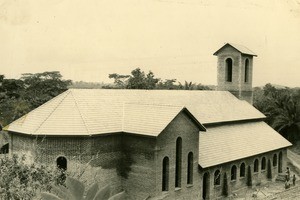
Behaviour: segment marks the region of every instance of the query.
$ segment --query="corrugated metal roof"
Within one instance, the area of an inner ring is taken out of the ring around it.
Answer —
[[[241,53],[244,54],[248,55],[257,56],[255,53],[246,47],[242,45],[230,43],[226,43],[226,44],[222,46],[219,50],[218,50],[212,55],[217,55],[221,49],[222,49],[226,46],[230,45],[231,46]]]
[[[264,122],[245,122],[212,127],[207,128],[207,132],[201,132],[199,139],[199,163],[201,167],[205,168],[232,161],[267,152],[286,147],[291,146],[291,143],[285,139]]]

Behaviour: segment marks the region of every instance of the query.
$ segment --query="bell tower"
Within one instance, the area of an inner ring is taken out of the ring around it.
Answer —
[[[253,100],[252,82],[253,66],[253,57],[257,55],[247,48],[243,46],[230,43],[227,43],[223,46],[212,55],[218,56],[217,69],[217,90],[224,91],[224,90],[229,91],[238,98],[242,100],[245,100],[251,104],[252,104]]]

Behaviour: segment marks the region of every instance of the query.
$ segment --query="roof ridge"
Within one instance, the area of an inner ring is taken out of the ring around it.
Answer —
[[[77,101],[72,92],[70,92],[73,99],[74,99],[75,103],[76,106],[80,116],[86,129],[88,133],[89,135],[90,133],[90,131],[86,123],[86,121],[85,121],[83,116],[79,108]]]
[[[128,102],[124,101],[123,103],[123,107],[126,105],[124,104],[139,105],[147,105],[151,106],[149,105],[154,106],[169,107],[173,107],[184,108],[185,106],[181,104],[176,105],[174,104],[164,104],[152,103],[136,102]]]
[[[46,121],[46,120],[50,118],[50,117],[62,102],[70,93],[70,91],[68,90],[65,92],[67,93],[55,107],[49,114],[42,122],[33,132],[34,133],[36,133]],[[46,103],[50,102],[49,103],[51,102],[51,100]],[[55,98],[59,96],[61,95],[56,96]],[[42,106],[45,105],[44,103]]]

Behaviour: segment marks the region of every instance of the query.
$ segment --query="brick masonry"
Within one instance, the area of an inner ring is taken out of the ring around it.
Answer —
[[[218,58],[217,69],[218,73],[217,80],[217,90],[224,91],[222,90],[229,91],[234,94],[237,98],[248,101],[251,105],[253,100],[252,87],[253,65],[253,56],[245,55],[242,54],[232,47],[230,46],[225,46],[218,54]],[[231,58],[233,62],[232,65],[232,82],[226,82],[226,59]],[[249,81],[245,82],[245,65],[247,58],[249,62],[249,67],[248,80]]]
[[[286,149],[279,149],[281,150],[274,151],[259,155],[254,156],[228,163],[223,164],[218,166],[214,166],[209,168],[204,169],[200,169],[200,173],[198,173],[198,178],[201,179],[201,195],[203,192],[203,177],[204,173],[209,173],[209,184],[208,188],[211,188],[207,192],[208,194],[207,199],[215,199],[222,196],[222,192],[224,181],[223,183],[224,178],[224,174],[226,171],[228,184],[229,194],[233,193],[237,190],[243,187],[248,187],[246,182],[247,182],[248,165],[251,167],[252,182],[252,186],[254,187],[269,180],[267,177],[268,161],[269,159],[271,163],[272,180],[275,180],[279,172],[279,157],[280,151],[282,154],[282,172],[285,172],[286,167],[287,151]],[[214,174],[216,170],[220,170],[221,178],[220,185],[214,185]],[[234,164],[237,168],[236,180],[231,180],[231,169]],[[240,167],[242,163],[245,163],[245,177],[240,177]],[[258,172],[254,172],[254,161],[258,158]],[[263,171],[261,167],[263,157],[267,158],[266,159],[266,167]],[[273,164],[274,154],[278,155],[277,156],[277,162],[275,167]]]
[[[111,184],[115,192],[125,190],[128,195],[128,199],[144,199],[154,197],[166,196],[163,199],[201,199],[203,192],[203,176],[207,171],[209,174],[209,183],[207,183],[207,194],[210,199],[214,199],[222,195],[223,173],[227,172],[229,192],[233,192],[242,187],[246,187],[246,178],[239,178],[240,166],[243,161],[246,166],[246,176],[247,174],[247,167],[251,165],[253,185],[258,184],[267,180],[267,170],[261,171],[261,163],[262,157],[266,157],[266,165],[269,158],[273,164],[273,154],[277,154],[277,158],[279,161],[279,152],[283,153],[283,172],[285,169],[286,149],[271,152],[204,169],[198,166],[199,146],[199,128],[191,118],[184,112],[180,112],[157,138],[131,134],[125,134],[119,133],[86,137],[41,137],[35,137],[27,135],[15,133],[10,133],[11,139],[10,152],[29,155],[29,161],[43,163],[55,167],[56,165],[56,159],[60,156],[66,157],[68,161],[68,173],[75,174],[79,172],[84,172],[82,178],[88,183],[97,181],[102,185]],[[180,137],[182,140],[181,186],[175,189],[176,140]],[[168,191],[162,191],[162,172],[163,160],[166,155],[169,159],[169,187]],[[187,184],[188,153],[193,152],[193,180],[192,184]],[[217,169],[221,171],[221,186],[214,186],[214,173]],[[233,165],[237,166],[237,178],[234,182],[230,180],[230,172]],[[259,171],[256,173],[253,172],[255,159],[259,159]],[[278,165],[272,167],[273,179],[278,174]]]

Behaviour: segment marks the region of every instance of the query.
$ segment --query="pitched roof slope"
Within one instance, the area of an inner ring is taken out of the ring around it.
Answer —
[[[255,53],[246,47],[242,45],[230,43],[226,43],[226,44],[222,46],[219,50],[218,50],[212,55],[217,55],[223,48],[227,46],[231,46],[232,47],[238,51],[243,54],[255,56],[258,56]]]
[[[81,90],[76,90],[72,89],[67,91],[53,99],[7,126],[6,130],[28,134],[37,135],[88,135],[109,133],[124,132],[153,136],[157,136],[179,113],[187,109],[182,106],[164,105],[156,105],[151,102],[135,101],[131,102],[124,99],[118,93],[106,94],[106,90]],[[201,130],[206,130],[193,116],[192,117]]]
[[[200,134],[199,141],[199,165],[204,168],[214,166],[219,164],[241,159],[263,153],[286,147],[291,146],[291,143],[285,139],[264,122],[247,122],[245,123],[240,123],[224,125],[221,126],[209,127],[206,132]]]
[[[161,119],[170,119],[177,112],[185,106],[194,116],[198,120],[203,124],[264,118],[265,116],[245,101],[241,101],[228,92],[224,91],[197,91],[153,90],[116,90],[94,89],[70,89],[12,123],[5,129],[16,132],[31,134],[70,135],[86,135],[117,132],[123,131],[123,127],[133,132],[133,129],[146,132],[143,134],[150,134],[150,130],[156,132],[158,124],[163,123],[167,123],[168,120],[164,121]],[[161,114],[159,122],[150,124],[151,119],[146,118],[153,116],[154,112]],[[148,121],[148,124],[142,123],[133,125],[133,120],[141,120]],[[123,121],[124,114],[128,117]],[[134,103],[135,106],[129,105]],[[163,111],[162,106],[165,106]]]

